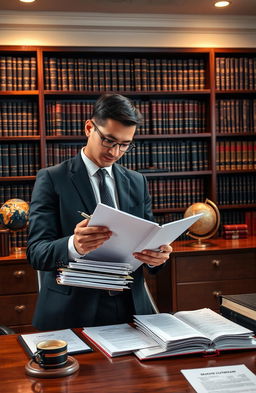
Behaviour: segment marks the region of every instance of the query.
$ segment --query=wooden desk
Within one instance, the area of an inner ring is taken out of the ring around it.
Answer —
[[[0,389],[1,393],[94,393],[119,393],[123,392],[128,393],[154,393],[158,392],[167,393],[192,393],[194,391],[180,372],[180,369],[184,369],[230,365],[239,364],[245,364],[252,372],[256,373],[256,351],[244,351],[223,354],[217,357],[205,358],[198,356],[188,356],[168,358],[161,360],[153,360],[141,362],[134,356],[128,356],[109,359],[104,355],[96,350],[96,352],[77,355],[76,358],[79,362],[80,366],[80,370],[76,373],[67,377],[51,379],[44,379],[34,378],[26,375],[24,368],[29,359],[24,350],[17,341],[17,337],[13,334],[8,336],[0,336]]]

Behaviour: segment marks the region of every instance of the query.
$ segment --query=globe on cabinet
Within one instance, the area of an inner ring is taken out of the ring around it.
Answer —
[[[23,200],[16,198],[7,200],[1,207],[0,210],[0,227],[10,231],[15,234],[17,232],[23,229],[27,226],[28,222],[29,214],[29,204]],[[17,247],[13,250],[17,253],[22,251],[21,247]]]
[[[203,241],[209,239],[215,235],[219,227],[220,223],[220,214],[218,209],[214,202],[208,199],[206,199],[204,203],[199,202],[193,204],[187,208],[184,214],[184,217],[188,217],[200,213],[204,213],[204,215],[195,223],[189,228],[187,235],[192,238],[197,240],[197,242],[193,242],[188,245],[195,247],[205,248],[212,245],[211,243]]]

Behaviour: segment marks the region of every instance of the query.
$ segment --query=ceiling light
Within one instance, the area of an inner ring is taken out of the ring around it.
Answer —
[[[36,0],[19,0],[22,2],[27,3],[31,3],[35,1]]]
[[[229,6],[231,3],[231,1],[215,1],[214,5],[216,6],[214,7],[220,7],[218,8]]]

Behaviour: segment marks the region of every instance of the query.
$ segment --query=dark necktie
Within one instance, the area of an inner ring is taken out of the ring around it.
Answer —
[[[98,170],[97,173],[99,177],[99,190],[100,194],[101,202],[112,207],[115,207],[115,205],[108,186],[107,187],[106,180],[107,173],[106,169],[103,168]],[[110,296],[115,296],[119,294],[119,291],[109,290],[107,291]]]
[[[111,195],[110,191],[106,182],[107,171],[103,168],[98,170],[97,173],[99,177],[99,190],[100,194],[101,202],[112,207],[115,207],[114,201]]]

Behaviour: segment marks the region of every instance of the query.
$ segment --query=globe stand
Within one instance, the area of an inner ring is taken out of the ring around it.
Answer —
[[[201,239],[197,239],[197,241],[189,243],[186,245],[188,246],[196,248],[205,248],[209,247],[214,246],[214,244],[209,242],[202,242],[202,240]],[[190,236],[192,235],[188,233],[189,237]]]
[[[198,203],[194,204],[197,205],[198,209],[195,213],[204,213],[204,206],[200,206],[203,205],[210,205],[207,209],[211,208],[213,212],[214,212],[216,217],[215,221],[214,226],[209,232],[204,234],[200,234],[200,231],[198,231],[198,226],[200,226],[202,221],[201,217],[196,223],[191,226],[189,231],[185,234],[198,241],[186,244],[189,246],[197,248],[205,248],[214,246],[214,244],[209,242],[207,242],[203,241],[211,238],[216,234],[220,224],[220,215],[219,211],[217,207],[211,200],[207,199],[206,199],[204,204]],[[189,207],[184,215],[185,217],[189,215],[187,215],[187,211],[189,211]]]

